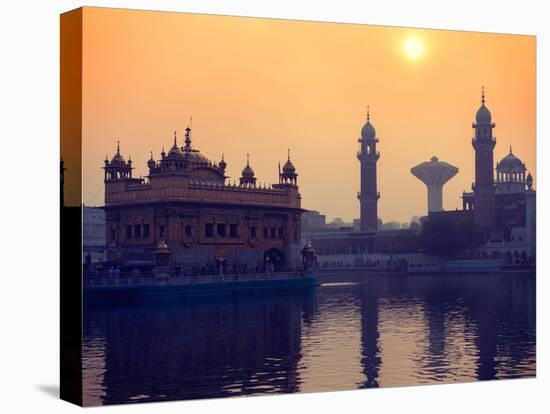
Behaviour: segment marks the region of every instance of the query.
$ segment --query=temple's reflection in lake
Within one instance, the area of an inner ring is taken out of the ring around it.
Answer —
[[[84,392],[86,405],[306,391],[318,391],[431,383],[526,377],[535,376],[535,275],[470,275],[442,276],[408,275],[366,276],[321,276],[322,285],[314,290],[187,298],[164,298],[140,303],[89,305],[84,310]]]

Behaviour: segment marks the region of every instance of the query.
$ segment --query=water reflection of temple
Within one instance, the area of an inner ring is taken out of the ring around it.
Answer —
[[[104,337],[104,364],[103,385],[105,389],[103,404],[129,402],[203,398],[272,393],[286,393],[300,391],[297,365],[300,358],[302,314],[306,317],[311,311],[311,293],[298,291],[282,295],[256,295],[240,298],[229,296],[181,302],[104,307],[102,309],[91,307],[85,309],[85,337],[96,334],[98,325]],[[85,353],[94,354],[94,349],[85,349]]]
[[[90,381],[84,384],[87,392],[95,391],[102,402],[131,402],[136,398],[148,401],[219,397],[223,396],[334,390],[467,381],[535,376],[535,285],[533,277],[490,275],[479,276],[465,275],[455,278],[425,275],[408,275],[368,276],[346,277],[347,283],[329,279],[314,292],[278,292],[234,297],[230,296],[152,304],[131,304],[97,308],[85,307],[85,362],[95,366],[95,371],[88,370]]]

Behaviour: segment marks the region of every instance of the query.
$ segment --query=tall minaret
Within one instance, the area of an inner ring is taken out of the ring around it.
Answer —
[[[476,115],[476,122],[471,125],[476,134],[472,140],[472,144],[475,151],[475,182],[472,187],[474,192],[474,219],[477,225],[484,228],[493,227],[495,220],[495,194],[493,158],[493,150],[496,144],[496,140],[493,136],[492,130],[496,126],[491,121],[491,113],[485,105],[485,96],[484,89],[482,86],[482,104]]]
[[[358,140],[360,144],[360,150],[357,155],[361,165],[361,190],[358,194],[358,198],[360,202],[360,227],[361,231],[372,231],[377,230],[378,221],[377,208],[378,200],[380,196],[377,190],[377,162],[380,156],[379,152],[375,151],[378,140],[375,129],[370,122],[370,112],[367,108],[367,121],[361,131],[361,136]]]

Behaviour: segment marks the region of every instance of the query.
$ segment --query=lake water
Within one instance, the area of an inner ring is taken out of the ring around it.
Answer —
[[[89,405],[319,391],[533,377],[536,372],[536,332],[535,275],[391,275],[319,276],[321,285],[310,290],[186,298],[162,297],[147,301],[84,306],[84,404]]]

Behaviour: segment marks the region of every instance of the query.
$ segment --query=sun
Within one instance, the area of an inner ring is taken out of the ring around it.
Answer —
[[[406,56],[411,60],[418,60],[424,54],[425,48],[423,41],[417,37],[411,36],[405,39],[403,46],[403,50]]]

